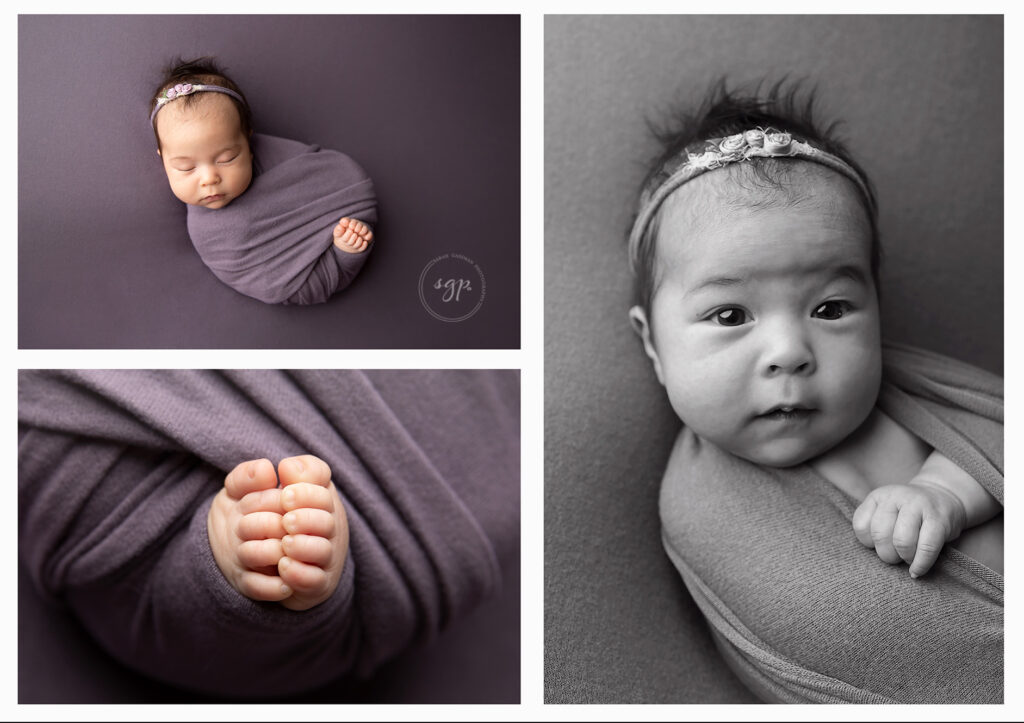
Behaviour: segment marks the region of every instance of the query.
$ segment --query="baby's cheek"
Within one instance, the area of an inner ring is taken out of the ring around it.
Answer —
[[[736,383],[718,370],[710,369],[697,365],[690,368],[686,374],[677,369],[668,370],[666,374],[666,387],[671,405],[679,418],[698,435],[714,440],[723,436],[730,437],[737,431],[735,421],[738,397],[741,393]]]

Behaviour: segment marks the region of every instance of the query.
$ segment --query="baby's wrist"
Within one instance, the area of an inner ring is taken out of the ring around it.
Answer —
[[[910,486],[925,489],[933,496],[945,500],[945,504],[941,504],[936,508],[943,513],[948,524],[948,530],[947,541],[955,539],[967,526],[968,516],[966,503],[957,493],[938,481],[920,475],[909,482]]]

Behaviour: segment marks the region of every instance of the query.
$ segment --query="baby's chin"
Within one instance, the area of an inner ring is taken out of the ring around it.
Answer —
[[[726,442],[714,442],[717,446],[734,455],[758,465],[776,468],[784,468],[796,466],[814,459],[835,445],[829,440],[810,440],[793,437],[791,438],[777,439],[757,444],[736,444],[734,439]]]
[[[234,199],[234,197],[228,197],[226,198],[214,201],[208,201],[192,202],[188,204],[194,206],[204,208],[211,210],[218,210],[223,208],[230,204]]]

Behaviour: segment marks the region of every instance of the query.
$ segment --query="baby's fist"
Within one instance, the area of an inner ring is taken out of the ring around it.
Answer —
[[[919,577],[932,568],[945,542],[958,538],[966,522],[966,511],[961,501],[948,490],[924,481],[915,480],[908,484],[883,486],[872,491],[854,513],[853,526],[858,540],[867,547],[873,548],[881,559],[890,564],[909,563],[911,577]]]

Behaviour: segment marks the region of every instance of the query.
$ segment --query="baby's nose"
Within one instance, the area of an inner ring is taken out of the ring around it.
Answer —
[[[770,375],[787,374],[809,374],[814,372],[816,367],[814,354],[804,334],[798,329],[779,330],[772,335],[764,360],[765,372]]]

